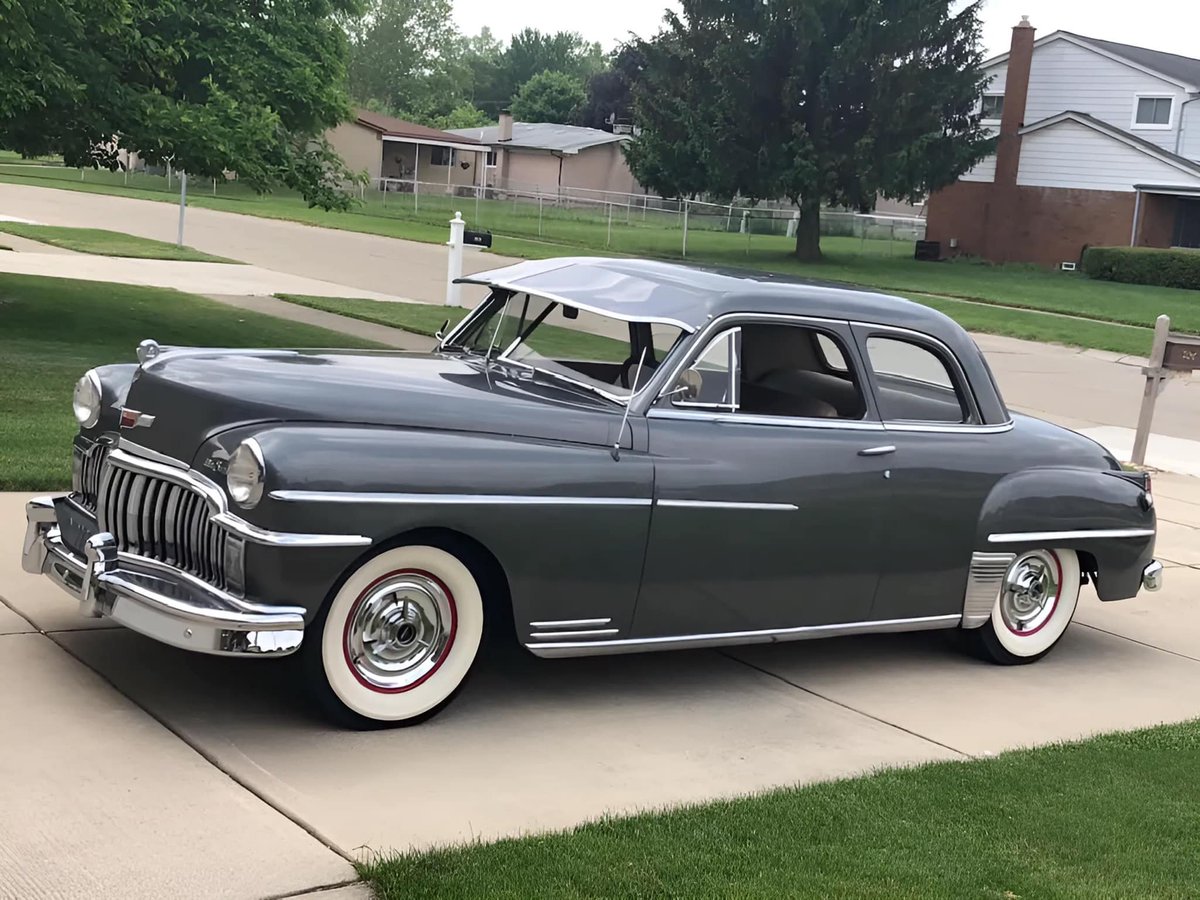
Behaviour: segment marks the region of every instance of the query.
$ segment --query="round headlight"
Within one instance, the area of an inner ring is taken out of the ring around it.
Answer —
[[[230,458],[226,474],[228,491],[233,501],[243,508],[249,509],[257,505],[262,496],[265,473],[265,464],[261,449],[253,437],[245,440],[239,445]]]
[[[101,413],[101,387],[99,378],[95,370],[88,370],[76,383],[73,396],[73,408],[76,419],[83,428],[91,428],[96,425]]]

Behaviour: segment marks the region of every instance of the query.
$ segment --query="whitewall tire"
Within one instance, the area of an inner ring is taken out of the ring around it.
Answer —
[[[1005,665],[1025,664],[1038,660],[1056,645],[1071,622],[1078,603],[1081,585],[1080,563],[1075,551],[1064,549],[1039,549],[1019,553],[1010,566],[988,621],[982,627],[966,632],[974,650],[986,659]]]
[[[406,545],[387,550],[359,565],[327,601],[320,614],[308,628],[301,649],[307,677],[318,702],[339,723],[361,728],[397,726],[422,722],[446,706],[465,681],[477,657],[484,630],[484,607],[480,583],[470,567],[449,550],[429,545]]]

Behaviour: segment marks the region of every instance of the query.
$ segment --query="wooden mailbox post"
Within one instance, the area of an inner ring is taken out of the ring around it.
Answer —
[[[1131,461],[1137,465],[1144,465],[1146,452],[1156,401],[1167,381],[1172,376],[1190,373],[1200,368],[1200,337],[1170,332],[1170,318],[1163,314],[1156,321],[1154,339],[1148,365],[1143,370],[1146,381],[1136,432]]]

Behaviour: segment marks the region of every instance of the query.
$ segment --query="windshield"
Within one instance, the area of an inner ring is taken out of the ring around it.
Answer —
[[[644,364],[637,386],[641,388],[684,334],[678,326],[656,323],[632,323],[568,306],[527,293],[489,298],[483,310],[445,348],[512,362],[622,403],[634,390],[634,377],[644,350]]]

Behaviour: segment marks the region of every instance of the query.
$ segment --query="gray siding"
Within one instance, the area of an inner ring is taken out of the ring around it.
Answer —
[[[1065,40],[1057,40],[1035,48],[1032,64],[1025,123],[1029,125],[1069,110],[1087,113],[1118,128],[1131,132],[1167,150],[1174,151],[1179,117],[1179,104],[1188,97],[1184,90],[1168,82]],[[1174,127],[1168,130],[1133,128],[1136,94],[1152,94],[1175,97]]]
[[[1183,107],[1181,125],[1181,134],[1178,153],[1186,158],[1196,161],[1200,161],[1200,95],[1195,95],[1196,100]]]
[[[1072,121],[1066,121],[1026,135],[1023,139],[1018,185],[1131,192],[1135,184],[1156,183],[1178,185],[1200,185],[1200,179],[1127,144]]]

